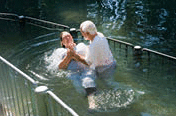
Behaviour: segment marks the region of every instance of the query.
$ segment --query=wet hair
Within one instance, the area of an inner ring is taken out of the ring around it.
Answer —
[[[72,36],[69,32],[65,31],[64,31],[60,33],[60,42],[62,47],[65,48],[65,45],[62,44],[62,39],[63,41],[62,37],[64,33],[67,33],[71,35]],[[74,39],[73,40],[74,42]]]

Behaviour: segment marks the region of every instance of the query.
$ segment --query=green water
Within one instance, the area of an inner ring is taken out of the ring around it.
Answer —
[[[99,31],[104,33],[106,36],[110,36],[114,38],[119,38],[125,41],[138,45],[169,54],[170,55],[176,56],[174,46],[176,41],[175,38],[175,17],[176,19],[175,10],[175,0],[172,0],[169,2],[165,0],[160,1],[156,0],[155,1],[149,0],[139,0],[141,1],[133,0],[94,0],[84,1],[78,0],[80,1],[72,0],[68,1],[60,0],[51,0],[53,1],[46,0],[22,1],[24,0],[16,1],[12,1],[2,1],[0,11],[3,12],[7,12],[34,17],[50,21],[67,25],[71,27],[79,28],[80,23],[85,20],[89,19],[96,23]],[[6,30],[1,29],[1,34]]]
[[[37,27],[26,25],[24,32],[20,32],[18,23],[4,21],[0,20],[0,54],[6,58],[16,66],[35,79],[46,85],[81,116],[85,116],[89,115],[102,116],[110,115],[115,116],[146,116],[150,115],[155,116],[175,116],[176,100],[175,101],[176,69],[176,62],[165,58],[151,54],[151,59],[149,63],[148,60],[147,53],[144,52],[142,61],[136,62],[133,57],[133,51],[129,47],[127,58],[125,52],[125,46],[117,44],[114,50],[114,43],[110,43],[113,54],[117,61],[117,67],[114,79],[114,82],[118,83],[118,86],[103,86],[107,84],[100,79],[95,80],[99,88],[99,95],[97,95],[97,99],[106,100],[99,102],[101,108],[97,109],[97,112],[91,113],[87,112],[88,102],[83,93],[78,93],[70,80],[61,78],[63,75],[58,76],[57,72],[53,74],[46,70],[46,65],[44,60],[47,55],[51,54],[53,50],[59,47],[59,32],[50,31]],[[164,0],[160,1],[137,1],[121,0],[117,1],[103,0],[100,3],[93,0],[84,2],[85,1],[66,1],[56,0],[54,1],[41,0],[37,1],[22,1],[18,2],[12,1],[3,1],[0,8],[1,12],[10,12],[22,15],[30,16],[63,24],[73,27],[79,28],[80,23],[85,20],[90,19],[96,23],[99,31],[104,33],[107,36],[125,41],[162,52],[171,55],[176,56],[174,47],[175,43],[175,11],[174,0],[168,2]],[[116,95],[115,92],[119,93],[121,97],[127,105],[119,106],[122,101],[119,101],[111,96]],[[34,72],[44,77],[47,81],[38,77],[30,72]],[[130,99],[128,103],[124,100],[129,98]],[[15,73],[9,72],[12,76]],[[0,71],[4,71],[6,69],[1,69]],[[108,100],[107,104],[104,103]]]

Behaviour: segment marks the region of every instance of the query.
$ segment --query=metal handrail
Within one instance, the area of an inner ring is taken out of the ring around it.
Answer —
[[[71,27],[64,25],[55,23],[48,21],[39,19],[26,16],[23,17],[27,20],[31,20],[40,22],[50,24],[55,26],[56,27],[57,26],[67,28],[69,29]]]
[[[162,53],[152,50],[145,48],[144,48],[141,50],[149,52],[162,56],[175,60],[176,60],[176,57],[175,57]]]
[[[56,29],[57,25],[59,27],[63,27],[65,29],[70,29],[70,27],[65,25],[54,23],[52,22],[39,19],[26,16],[20,16],[16,14],[10,13],[0,13],[0,16],[2,15],[3,16],[11,16],[18,19],[21,23],[25,23],[26,22],[32,25],[42,27],[40,28],[44,28],[48,30],[58,30],[60,29]],[[152,50],[145,48],[143,48],[142,51],[145,51],[153,53],[159,55],[170,58],[171,59],[172,59],[176,60],[176,57],[175,57],[165,54]],[[112,41],[117,42],[121,44],[125,44],[126,46],[135,47],[133,44],[119,40],[108,37],[107,38],[107,39]],[[53,26],[54,28],[49,28],[46,26],[44,26],[38,23],[37,22],[48,24]],[[17,20],[12,19],[8,18],[0,17],[1,20],[2,19],[6,20],[17,21]],[[80,30],[78,29],[75,31],[79,32]]]
[[[0,19],[2,19],[2,20],[7,20],[7,21],[18,21],[19,17],[17,14],[13,14],[13,13],[0,13],[0,15],[1,16]],[[9,17],[9,16],[11,16]],[[10,17],[11,17],[11,18]]]
[[[26,74],[12,64],[1,56],[0,55],[0,60],[9,66],[17,72],[23,76],[33,84],[37,86],[37,84],[40,84],[38,83],[40,82],[36,81]],[[77,113],[66,104],[57,96],[51,91],[49,90],[45,92],[49,95],[58,103],[68,111],[74,116],[79,116]]]
[[[69,107],[59,98],[51,91],[47,91],[46,93],[53,97],[53,100],[54,98],[56,102],[57,101],[59,103],[66,109],[74,116],[79,116],[74,110]]]
[[[19,15],[11,13],[0,13],[0,15],[4,15],[11,16],[19,17]]]
[[[65,29],[70,29],[70,27],[65,25],[59,24],[52,22],[44,20],[31,17],[25,16],[21,15],[23,16],[16,15],[18,14],[8,13],[0,13],[0,19],[4,20],[13,21],[19,21],[22,25],[26,23],[36,26],[38,26],[42,28],[44,28],[50,30],[60,30],[55,27],[61,27]],[[50,25],[50,27],[45,26],[41,25],[42,23],[45,24],[49,25],[48,26]],[[9,17],[10,16],[12,17]]]
[[[63,27],[65,29],[70,29],[70,27],[65,25],[54,23],[52,22],[39,19],[26,16],[20,16],[16,14],[10,13],[0,13],[0,16],[2,15],[3,16],[11,16],[17,19],[21,24],[25,24],[25,22],[26,22],[32,25],[42,27],[40,28],[44,28],[48,30],[60,30],[55,27]],[[142,51],[145,51],[153,53],[159,55],[172,59],[176,60],[174,59],[176,59],[176,57],[175,57],[165,54],[152,50],[146,48],[142,48]],[[129,46],[132,47],[136,47],[133,44],[119,40],[108,37],[107,38],[107,39],[112,41],[117,42],[121,44],[125,44],[127,48]],[[1,19],[8,20],[17,21],[17,20],[8,18],[1,17],[0,18]],[[48,26],[44,25],[43,27],[42,23],[45,24],[53,25],[51,26],[55,28],[46,27]],[[74,30],[78,32],[81,30],[77,29],[79,30]]]
[[[142,51],[146,51],[152,53],[165,57],[166,57],[170,59],[176,60],[176,57],[172,56],[159,52],[146,48],[141,48]],[[112,41],[117,42],[121,44],[123,44],[127,46],[129,46],[134,48],[135,46],[133,44],[119,40],[110,38],[108,37],[106,37],[107,39]]]
[[[35,84],[39,83],[33,79],[19,69],[12,64],[2,57],[0,55],[0,60],[1,60],[9,66],[19,73],[23,76],[28,80],[34,84]]]
[[[119,40],[108,37],[106,37],[107,39],[112,41],[116,42],[127,45],[133,47],[134,47],[134,45],[130,43]]]

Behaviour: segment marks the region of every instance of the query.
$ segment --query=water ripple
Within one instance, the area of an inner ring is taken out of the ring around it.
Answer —
[[[96,106],[94,110],[101,112],[107,112],[116,111],[120,108],[124,107],[125,108],[129,105],[133,103],[134,101],[135,94],[134,90],[130,89],[129,90],[125,89],[120,89],[116,90],[106,90],[100,91],[97,95],[93,96],[93,98],[95,101],[95,106]]]
[[[95,23],[103,23],[102,28],[113,30],[119,30],[122,26],[123,24],[124,26],[124,22],[126,19],[126,0],[119,1],[113,0],[102,0],[101,3],[101,4],[96,2],[96,3],[89,5],[88,6],[88,13],[87,17],[93,20],[94,20]],[[105,34],[110,33],[109,31],[103,30]]]

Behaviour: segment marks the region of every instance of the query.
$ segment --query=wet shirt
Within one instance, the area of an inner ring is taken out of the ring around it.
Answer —
[[[99,33],[98,34],[90,44],[88,48],[87,54],[85,60],[86,58],[86,61],[90,64],[90,68],[95,69],[96,67],[103,66],[103,67],[109,65],[111,65],[113,63],[114,59],[110,49],[109,46],[107,39],[102,35],[104,34]],[[106,68],[100,70],[102,70],[102,71],[106,69]]]
[[[80,62],[73,60],[72,59],[67,68],[69,70],[81,70],[87,68],[87,66]],[[83,43],[79,43],[78,46],[77,44],[75,48],[74,48],[76,52],[77,53],[81,55],[85,56],[85,55],[87,51],[87,46]],[[59,60],[60,60],[58,64],[59,65],[62,60],[67,54],[67,49],[62,48],[59,50],[57,51],[60,52],[59,56]]]

